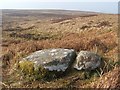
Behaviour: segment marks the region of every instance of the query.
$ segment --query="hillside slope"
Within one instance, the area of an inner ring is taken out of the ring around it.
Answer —
[[[119,86],[118,78],[120,74],[118,68],[115,67],[117,67],[114,63],[118,62],[118,35],[117,37],[118,29],[118,15],[106,14],[92,13],[88,12],[68,11],[61,10],[56,11],[52,10],[51,11],[47,10],[35,11],[17,11],[12,10],[14,11],[5,10],[7,11],[3,11],[3,29],[2,36],[3,34],[2,43],[2,55],[4,56],[3,61],[3,83],[4,83],[9,87],[31,87],[46,88],[48,87],[53,88],[62,87],[60,88],[71,87],[77,87],[90,88],[94,87],[101,88],[114,88]],[[89,50],[95,52],[97,48],[97,53],[103,57],[106,63],[103,69],[102,74],[100,74],[100,77],[96,77],[92,78],[89,80],[87,79],[83,80],[79,79],[80,77],[80,73],[75,71],[74,71],[66,76],[49,82],[33,81],[26,81],[22,80],[18,77],[17,77],[16,73],[11,73],[13,68],[13,65],[20,59],[26,56],[35,51],[43,49],[47,49],[45,48],[70,48],[74,49],[78,52],[82,50]],[[21,84],[16,84],[19,82]]]

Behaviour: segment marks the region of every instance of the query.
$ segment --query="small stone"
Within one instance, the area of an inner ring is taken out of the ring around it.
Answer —
[[[101,57],[98,55],[92,52],[88,51],[80,51],[76,59],[76,61],[74,65],[74,68],[78,70],[83,70],[81,69],[88,70],[93,70],[100,66],[101,62]]]

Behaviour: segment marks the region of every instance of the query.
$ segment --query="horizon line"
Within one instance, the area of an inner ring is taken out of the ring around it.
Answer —
[[[86,12],[96,13],[103,14],[120,14],[119,12],[115,13],[111,13],[98,11],[86,10],[72,9],[66,9],[52,8],[7,8],[9,9],[5,8],[7,9],[0,9],[1,10],[62,10],[66,11],[64,10],[69,11],[73,11]]]

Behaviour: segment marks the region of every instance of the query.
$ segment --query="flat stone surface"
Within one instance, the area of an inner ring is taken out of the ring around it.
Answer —
[[[74,65],[74,69],[75,68],[78,70],[83,70],[81,69],[89,70],[93,70],[100,66],[101,62],[101,57],[98,55],[92,52],[88,51],[80,51],[76,59],[76,61]]]
[[[76,52],[72,49],[65,49],[60,48],[56,49],[46,49],[38,51],[37,51],[26,57],[21,61],[19,62],[23,62],[25,60],[32,61],[34,63],[34,67],[36,68],[40,66],[42,66],[46,69],[50,70],[51,71],[55,70],[58,71],[65,71],[75,59],[76,57]]]

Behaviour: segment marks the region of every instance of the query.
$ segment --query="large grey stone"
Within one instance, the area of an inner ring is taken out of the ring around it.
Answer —
[[[35,52],[28,56],[24,58],[23,59],[23,60],[19,62],[19,63],[23,62],[27,60],[28,61],[30,61],[34,63],[34,68],[36,69],[40,66],[41,66],[45,69],[49,70],[50,71],[63,71],[67,70],[74,60],[75,60],[76,56],[76,52],[72,49],[63,49],[60,48],[56,49],[46,49],[38,51]]]
[[[81,69],[88,70],[93,70],[100,66],[101,62],[101,57],[98,55],[92,52],[88,51],[80,51],[76,59],[76,61],[74,65],[74,69],[75,68],[78,70],[83,70]]]

